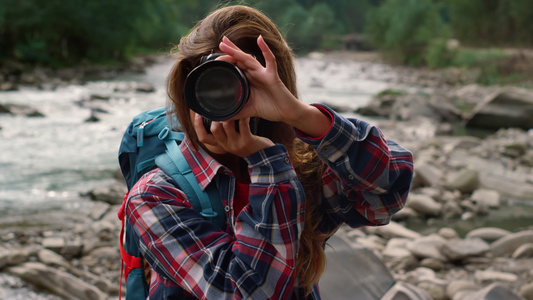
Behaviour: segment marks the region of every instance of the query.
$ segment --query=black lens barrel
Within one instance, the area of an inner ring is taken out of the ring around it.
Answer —
[[[184,89],[184,96],[188,106],[195,112],[212,121],[221,121],[229,119],[239,112],[248,100],[249,94],[249,88],[248,83],[244,74],[238,67],[228,62],[217,60],[213,60],[208,56],[202,64],[189,73],[186,79]]]

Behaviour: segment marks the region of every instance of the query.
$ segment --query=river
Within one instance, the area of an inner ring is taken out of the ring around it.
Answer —
[[[83,194],[97,186],[110,184],[113,180],[113,173],[118,169],[117,153],[122,134],[133,116],[144,110],[166,105],[165,78],[171,66],[170,60],[162,60],[148,68],[144,74],[124,75],[105,81],[93,81],[80,85],[61,86],[53,90],[41,90],[34,87],[22,87],[17,91],[0,92],[0,103],[25,105],[38,109],[45,117],[28,117],[0,114],[0,227],[16,226],[22,224],[40,226],[57,220],[56,213],[66,211],[76,213],[92,205]],[[308,58],[299,58],[296,62],[300,98],[307,103],[326,102],[352,110],[366,103],[371,96],[392,85],[387,82],[394,73],[379,71],[383,66],[354,61],[334,62]],[[154,85],[155,93],[137,93],[134,88],[127,88],[138,83]],[[98,109],[99,122],[84,122],[91,114],[90,107]],[[387,74],[379,79],[372,79],[372,73]],[[105,99],[88,101],[91,97]]]

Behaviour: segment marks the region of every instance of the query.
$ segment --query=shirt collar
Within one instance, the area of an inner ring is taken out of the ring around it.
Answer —
[[[201,189],[204,190],[213,180],[219,169],[225,167],[217,161],[210,155],[201,146],[197,151],[193,146],[191,141],[188,136],[184,136],[186,137],[180,145],[183,154],[185,158],[190,166],[193,173]]]

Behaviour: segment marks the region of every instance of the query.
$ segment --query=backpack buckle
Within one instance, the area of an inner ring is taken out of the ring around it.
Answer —
[[[165,140],[169,135],[171,131],[170,131],[169,127],[166,127],[162,129],[158,136],[159,139],[161,140]]]

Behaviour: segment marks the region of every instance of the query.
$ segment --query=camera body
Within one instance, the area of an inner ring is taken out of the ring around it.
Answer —
[[[202,57],[200,65],[191,71],[187,76],[184,87],[184,97],[187,103],[188,107],[203,117],[204,126],[208,132],[212,121],[222,121],[227,120],[239,113],[249,99],[249,86],[245,74],[236,66],[228,62],[217,60],[215,58],[227,54],[221,53],[213,53],[209,55]],[[256,132],[257,122],[256,118],[252,118],[250,125],[253,134]]]

